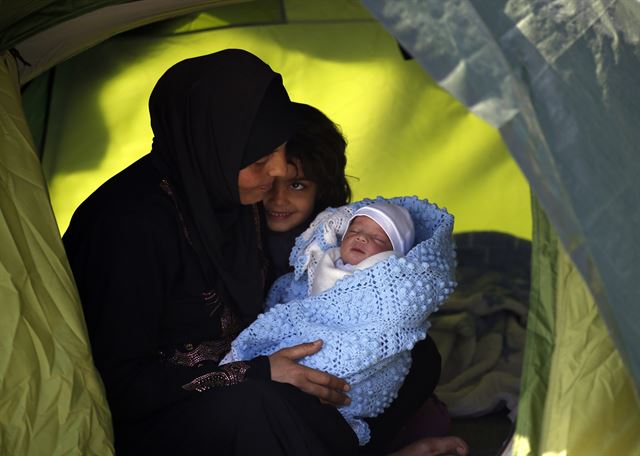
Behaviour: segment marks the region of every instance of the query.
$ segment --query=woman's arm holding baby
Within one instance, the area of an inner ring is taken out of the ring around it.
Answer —
[[[350,405],[351,400],[345,393],[350,390],[350,386],[343,380],[325,372],[307,367],[298,363],[298,359],[317,353],[322,347],[322,340],[317,340],[313,342],[300,344],[292,347],[282,349],[269,356],[272,380],[283,383],[288,383],[311,395],[318,397],[321,401],[338,406]]]

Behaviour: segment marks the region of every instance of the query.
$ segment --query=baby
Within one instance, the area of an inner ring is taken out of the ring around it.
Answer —
[[[250,359],[258,355],[269,355],[282,348],[319,339],[323,339],[323,347],[318,353],[300,360],[302,364],[331,373],[346,380],[350,385],[351,404],[339,409],[358,437],[363,446],[370,438],[368,425],[363,418],[376,416],[391,404],[403,382],[411,363],[410,350],[417,341],[425,338],[428,326],[427,317],[444,299],[451,289],[436,285],[448,283],[452,248],[449,244],[452,222],[449,216],[423,200],[411,200],[417,207],[423,233],[432,233],[432,239],[421,239],[421,246],[411,260],[404,257],[414,247],[415,231],[414,222],[407,208],[382,200],[352,210],[362,203],[326,211],[315,220],[299,241],[307,246],[302,253],[296,246],[292,255],[292,265],[297,257],[306,262],[302,272],[286,274],[276,281],[267,298],[267,311],[261,315],[233,341],[230,351],[221,363]],[[428,261],[439,257],[432,266]]]
[[[370,267],[394,254],[398,256],[404,256],[413,245],[415,234],[414,225],[409,213],[404,207],[387,203],[375,203],[357,210],[349,221],[347,231],[344,233],[340,247],[327,250],[321,257],[314,275],[310,280],[311,286],[311,295],[317,295],[334,285],[336,281],[356,271]]]

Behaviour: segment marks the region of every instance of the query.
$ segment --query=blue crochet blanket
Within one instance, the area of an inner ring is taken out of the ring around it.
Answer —
[[[304,365],[331,373],[346,380],[351,386],[351,405],[339,409],[356,433],[362,446],[370,439],[369,427],[362,418],[378,416],[393,401],[411,365],[410,351],[417,341],[424,339],[429,325],[428,316],[438,308],[453,290],[455,255],[452,238],[453,218],[447,211],[416,197],[380,198],[365,200],[335,209],[330,208],[319,214],[307,230],[297,238],[290,256],[294,271],[277,280],[267,298],[267,311],[237,337],[225,361],[250,359],[259,355],[268,355],[282,348],[319,339],[325,341],[320,352],[299,361]],[[375,201],[386,201],[404,206],[411,214],[416,229],[416,244],[403,259],[394,256],[337,281],[334,286],[316,296],[310,296],[309,278],[313,278],[321,252],[338,245],[352,215],[357,209]]]

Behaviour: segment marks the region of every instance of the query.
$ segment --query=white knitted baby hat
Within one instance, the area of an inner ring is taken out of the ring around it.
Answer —
[[[398,205],[379,202],[370,205],[362,207],[355,212],[348,222],[347,226],[358,216],[365,216],[370,218],[376,222],[384,231],[390,239],[394,252],[400,255],[405,255],[413,246],[415,235],[415,231],[413,222],[409,213],[404,207]]]

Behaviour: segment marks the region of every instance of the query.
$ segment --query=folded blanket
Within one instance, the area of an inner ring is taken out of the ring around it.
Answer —
[[[431,318],[430,334],[438,346],[443,362],[443,370],[441,380],[436,392],[447,405],[452,417],[478,416],[487,414],[505,407],[509,410],[509,418],[515,419],[520,387],[520,378],[525,344],[529,286],[529,256],[523,256],[521,250],[515,248],[517,240],[504,234],[474,233],[476,246],[459,248],[458,287],[437,315]]]
[[[362,446],[369,440],[369,429],[363,418],[379,415],[394,400],[411,364],[410,351],[417,341],[424,339],[429,325],[427,317],[438,308],[453,290],[454,254],[452,239],[453,217],[443,209],[415,197],[376,199],[404,206],[412,216],[416,230],[416,245],[402,258],[393,256],[370,267],[338,280],[334,286],[315,296],[310,296],[309,278],[314,276],[322,252],[338,245],[352,215],[357,209],[375,201],[366,200],[336,209],[330,208],[323,212],[297,240],[290,257],[294,272],[281,277],[274,285],[267,300],[268,310],[238,336],[226,361],[252,358],[258,355],[270,354],[282,348],[319,339],[325,341],[321,352],[301,360],[304,365],[330,373],[346,380],[351,386],[351,405],[339,409],[356,433]]]

